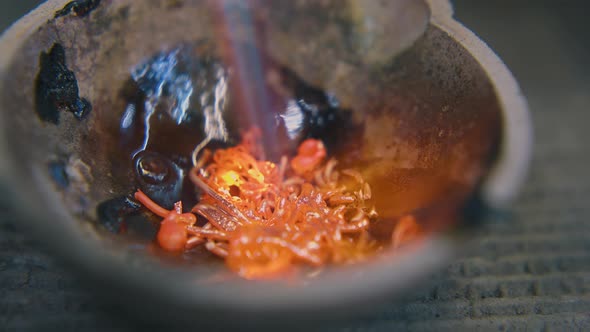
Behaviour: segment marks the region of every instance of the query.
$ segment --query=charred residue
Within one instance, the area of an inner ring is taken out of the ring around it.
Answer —
[[[125,221],[129,215],[137,213],[140,207],[140,206],[127,196],[119,197],[108,200],[98,205],[97,210],[98,219],[101,225],[111,232],[117,234],[124,231],[126,227]]]
[[[85,99],[79,97],[79,92],[77,80],[74,72],[67,68],[65,50],[60,44],[56,43],[52,47],[48,53],[42,52],[40,56],[40,69],[35,82],[35,98],[36,110],[41,120],[55,124],[59,124],[60,112],[66,111],[70,112],[77,118],[81,120],[90,112],[92,108],[90,102]]]
[[[145,150],[161,153],[173,159],[178,156],[190,157],[192,151],[205,137],[222,142],[228,142],[232,136],[232,127],[226,115],[227,105],[227,89],[228,73],[226,69],[216,57],[210,43],[204,41],[193,44],[181,45],[173,49],[158,53],[131,69],[130,76],[121,89],[120,96],[126,101],[127,105],[120,122],[119,131],[122,145],[133,156],[137,153]]]
[[[139,188],[158,204],[166,208],[171,209],[177,201],[181,200],[184,172],[175,162],[158,153],[150,151],[142,151],[136,155],[134,159],[136,180],[137,180]]]
[[[321,139],[331,153],[336,153],[343,148],[350,149],[349,144],[360,135],[363,129],[362,123],[355,123],[351,110],[342,108],[337,98],[332,94],[310,85],[304,81],[289,69],[282,67],[281,72],[284,86],[291,91],[293,98],[287,101],[287,105],[281,115],[290,138],[300,140],[306,138],[312,138]]]
[[[81,17],[85,17],[100,5],[101,0],[75,0],[77,1],[72,1],[67,4],[60,10],[55,13],[54,18],[62,17],[73,13],[77,16]]]

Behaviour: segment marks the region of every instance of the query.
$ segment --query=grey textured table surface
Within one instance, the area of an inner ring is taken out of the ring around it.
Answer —
[[[480,231],[476,241],[463,257],[434,277],[434,286],[416,293],[404,305],[392,305],[379,311],[372,317],[349,324],[345,331],[433,330],[437,331],[478,330],[518,331],[523,330],[590,330],[590,178],[587,173],[590,156],[590,131],[587,127],[590,122],[590,45],[583,1],[550,2],[546,1],[520,1],[515,4],[509,1],[481,2],[465,0],[457,2],[457,17],[475,31],[497,51],[517,76],[530,103],[536,132],[534,160],[530,178],[509,220],[490,220],[489,225]],[[77,276],[62,267],[46,254],[11,222],[10,207],[0,207],[0,330],[56,330],[67,331],[138,330],[146,327],[113,313],[109,305],[96,300],[92,292],[84,288]]]

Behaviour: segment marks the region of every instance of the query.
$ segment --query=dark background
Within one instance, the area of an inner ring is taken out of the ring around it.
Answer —
[[[44,1],[24,0],[4,0],[0,5],[0,30],[3,31],[11,25],[14,21],[39,4]]]
[[[418,290],[405,305],[392,305],[376,312],[374,316],[334,330],[353,331],[433,330],[440,331],[474,330],[507,331],[536,330],[590,330],[590,179],[588,172],[590,161],[590,114],[590,30],[587,1],[512,1],[504,0],[486,1],[456,0],[456,17],[479,35],[501,56],[514,73],[530,103],[536,137],[531,174],[520,198],[514,206],[510,220],[490,220],[489,225],[480,230],[474,248],[467,251],[463,257],[433,278],[435,286]],[[96,301],[94,296],[83,287],[75,275],[62,268],[11,224],[9,207],[0,207],[0,330],[31,330],[56,329],[64,331],[141,329],[136,323],[112,312],[110,306]],[[2,1],[0,7],[0,31],[39,1]]]

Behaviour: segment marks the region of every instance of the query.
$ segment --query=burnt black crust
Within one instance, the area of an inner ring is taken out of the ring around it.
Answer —
[[[54,18],[58,18],[61,17],[66,16],[73,12],[76,16],[81,17],[85,17],[94,10],[100,5],[101,0],[75,0],[77,1],[72,1],[65,6],[60,10],[55,13]]]
[[[40,119],[53,124],[58,124],[60,117],[60,111],[68,111],[74,114],[75,117],[81,120],[91,111],[92,107],[89,101],[79,97],[79,93],[78,84],[74,72],[67,68],[66,62],[65,49],[56,42],[48,53],[42,52],[40,56],[40,69],[35,82],[35,99],[36,110]]]

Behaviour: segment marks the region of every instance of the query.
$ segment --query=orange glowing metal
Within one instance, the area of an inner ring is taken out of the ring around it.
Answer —
[[[228,187],[233,186],[237,186],[239,187],[241,185],[242,181],[238,173],[234,171],[228,171],[221,175],[221,178]]]
[[[380,245],[371,235],[370,228],[378,214],[367,204],[371,198],[371,189],[359,173],[353,170],[336,170],[337,162],[333,159],[326,161],[326,148],[320,140],[308,139],[302,142],[296,155],[290,161],[284,156],[279,164],[261,160],[260,131],[254,129],[245,134],[242,143],[234,147],[216,150],[213,154],[205,151],[207,161],[201,160],[196,164],[204,169],[194,168],[189,175],[194,184],[201,189],[200,202],[191,210],[207,221],[198,225],[196,215],[182,212],[182,203],[177,203],[174,212],[161,208],[139,190],[135,196],[145,206],[163,219],[157,239],[161,247],[170,251],[189,250],[196,246],[203,245],[211,252],[225,259],[227,265],[231,270],[248,279],[262,279],[275,278],[289,274],[301,267],[318,268],[330,263],[343,264],[362,261],[380,249]],[[420,234],[420,228],[413,216],[403,218],[392,234],[393,247],[399,247]]]

